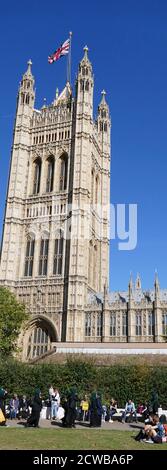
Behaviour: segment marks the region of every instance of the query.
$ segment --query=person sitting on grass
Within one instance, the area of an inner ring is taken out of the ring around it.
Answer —
[[[157,415],[155,418],[155,422],[156,422],[155,426],[152,426],[146,430],[146,435],[147,437],[146,442],[150,442],[152,441],[155,443],[162,443],[165,436],[165,431],[164,427],[162,423],[162,417],[159,418]],[[147,424],[146,426],[148,426]]]

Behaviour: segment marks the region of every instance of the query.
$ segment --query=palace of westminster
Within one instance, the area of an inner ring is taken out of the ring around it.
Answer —
[[[146,292],[142,289],[139,275],[134,286],[131,278],[127,292],[108,292],[109,266],[109,219],[108,210],[99,210],[110,204],[110,146],[111,123],[109,109],[103,90],[95,121],[93,117],[93,94],[94,82],[92,68],[88,55],[88,48],[84,47],[84,56],[79,65],[75,87],[75,97],[68,82],[60,94],[56,91],[55,99],[48,107],[45,102],[40,110],[35,109],[34,79],[32,74],[30,61],[19,87],[5,216],[1,252],[0,285],[10,288],[27,307],[30,317],[27,327],[21,335],[19,341],[23,348],[23,360],[28,360],[52,351],[54,345],[58,343],[92,343],[97,344],[130,343],[164,343],[167,330],[167,291],[160,289],[157,274],[155,278],[154,289]]]

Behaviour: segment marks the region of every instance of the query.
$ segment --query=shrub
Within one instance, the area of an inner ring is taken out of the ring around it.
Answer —
[[[61,396],[64,396],[70,388],[76,385],[79,397],[82,398],[84,394],[90,395],[92,391],[98,390],[102,395],[102,400],[108,402],[113,397],[117,399],[119,406],[123,407],[128,398],[132,398],[136,404],[140,401],[150,400],[153,389],[156,388],[158,392],[160,402],[163,407],[167,408],[167,398],[166,394],[167,384],[167,366],[132,365],[122,366],[124,365],[102,366],[97,366],[92,362],[72,359],[68,360],[66,364],[37,364],[33,365],[21,363],[13,359],[0,362],[0,386],[5,387],[8,391],[10,397],[14,393],[20,395],[25,394],[28,396],[32,396],[36,387],[40,388],[44,398],[48,398],[48,391],[50,384],[54,385],[59,389]]]

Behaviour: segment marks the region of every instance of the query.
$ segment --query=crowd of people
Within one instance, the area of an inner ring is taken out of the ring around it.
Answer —
[[[37,388],[32,399],[28,399],[25,395],[18,397],[16,393],[9,399],[7,405],[8,392],[4,389],[0,387],[0,425],[7,426],[7,417],[10,419],[23,419],[25,427],[39,427],[40,414],[43,406],[47,404],[48,409],[50,410],[49,417],[51,421],[57,419],[60,406],[64,411],[62,421],[62,426],[71,428],[75,427],[76,420],[81,420],[89,422],[90,427],[101,427],[102,421],[107,421],[113,424],[113,416],[117,416],[118,404],[113,397],[108,405],[102,403],[100,392],[93,392],[89,400],[87,394],[80,401],[75,387],[68,392],[66,396],[61,398],[58,389],[51,384],[48,391],[48,397],[46,401],[42,400],[41,391]],[[144,427],[140,431],[136,437],[136,440],[157,443],[166,442],[167,430],[167,422],[165,414],[158,418],[158,412],[159,402],[157,392],[153,391],[150,402],[140,403],[136,408],[133,400],[129,399],[126,403],[124,408],[121,413],[120,420],[123,423],[133,420],[137,421],[139,415],[144,423]]]

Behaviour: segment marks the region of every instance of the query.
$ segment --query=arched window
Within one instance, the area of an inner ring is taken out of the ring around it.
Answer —
[[[85,336],[86,336],[90,337],[91,335],[92,324],[91,324],[92,322],[91,321],[92,317],[91,319],[91,313],[85,313]]]
[[[104,123],[104,132],[107,132],[107,123]]]
[[[110,316],[110,336],[116,336],[116,313],[111,313]]]
[[[100,337],[102,336],[102,314],[100,311],[97,315],[97,336]]]
[[[94,200],[94,171],[92,168],[91,175],[91,203],[93,206]]]
[[[98,204],[98,200],[99,190],[99,180],[98,176],[96,176],[96,180],[95,195],[95,204]]]
[[[54,159],[53,157],[49,157],[47,160],[47,175],[46,188],[46,192],[49,192],[53,191],[54,174]]]
[[[101,116],[102,118],[106,118],[106,112],[103,108],[101,111]]]
[[[59,190],[66,190],[67,184],[67,158],[64,154],[61,158],[60,156],[60,173],[59,186]]]
[[[34,169],[33,186],[33,193],[34,195],[39,193],[40,187],[41,168],[41,162],[40,158],[39,158],[35,160],[33,166],[34,164]]]
[[[142,334],[142,316],[141,312],[137,312],[136,315],[136,336],[141,336]]]
[[[27,242],[26,251],[25,262],[25,266],[24,275],[27,276],[32,276],[33,268],[34,254],[35,240],[33,239],[29,239]]]
[[[80,80],[80,91],[83,91],[84,89],[84,81],[82,80]]]
[[[41,240],[40,250],[39,265],[39,275],[46,276],[47,274],[48,256],[49,243],[49,239],[45,239],[45,238]]]
[[[88,91],[89,91],[89,81],[87,79],[85,86],[85,90]]]
[[[90,286],[92,286],[93,270],[93,248],[92,239],[89,243],[89,266],[88,275],[88,279]]]
[[[60,229],[60,232],[58,236],[55,240],[54,257],[53,274],[56,275],[60,275],[62,274],[63,260],[63,248],[64,242],[63,235]]]
[[[51,349],[51,345],[52,339],[49,333],[48,329],[41,326],[36,326],[31,332],[29,336],[28,343],[27,352],[27,356],[29,359],[34,357],[39,356],[45,353]]]
[[[27,94],[26,97],[26,104],[29,104],[29,94]]]

